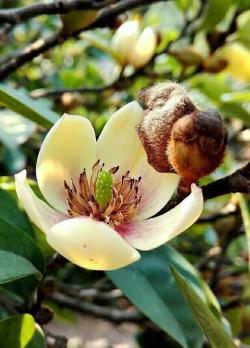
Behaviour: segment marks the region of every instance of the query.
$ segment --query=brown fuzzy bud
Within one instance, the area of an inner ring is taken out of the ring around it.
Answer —
[[[175,172],[184,178],[184,181],[190,182],[195,181],[204,176],[212,172],[222,161],[225,151],[227,135],[224,124],[220,116],[216,110],[212,109],[205,111],[200,111],[187,94],[184,88],[176,83],[169,82],[157,85],[140,91],[139,96],[139,100],[145,104],[144,118],[141,123],[137,126],[138,133],[146,151],[149,163],[159,172]]]

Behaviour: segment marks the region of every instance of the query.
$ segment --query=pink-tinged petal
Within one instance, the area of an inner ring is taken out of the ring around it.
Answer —
[[[76,179],[85,167],[89,176],[91,168],[96,159],[96,142],[94,130],[90,122],[86,118],[79,116],[65,115],[59,120],[58,120],[48,133],[41,147],[38,157],[36,171],[39,188],[46,199],[53,207],[63,213],[67,213],[68,206],[66,198],[66,191],[64,187],[64,180],[69,182],[71,178]]]
[[[140,254],[115,231],[106,224],[87,217],[78,217],[76,218],[72,218],[53,226],[47,235],[47,241],[55,250],[73,263],[81,267],[94,270],[111,270],[123,267],[136,261],[140,258]]]
[[[45,234],[49,231],[52,226],[68,218],[68,217],[56,211],[49,206],[35,195],[31,188],[29,186],[27,182],[26,175],[26,170],[25,170],[15,175],[16,191],[19,199],[27,213],[31,221],[41,229]]]
[[[143,30],[143,31],[137,40],[135,45],[134,46],[133,50],[130,52],[128,61],[133,66],[138,68],[143,66],[147,64],[150,60],[154,54],[156,48],[157,42],[157,37],[153,29],[149,27],[148,27]]]
[[[143,110],[138,103],[135,101],[124,106],[112,115],[105,126],[97,142],[97,158],[100,158],[105,164],[107,169],[117,166],[120,167],[117,175],[121,175],[125,174],[127,170],[131,169],[144,151],[135,127],[143,119]]]
[[[117,230],[134,248],[141,250],[148,250],[153,249],[167,242],[181,233],[194,223],[198,218],[202,212],[203,208],[203,201],[202,190],[193,184],[191,194],[178,205],[168,212],[160,216],[143,221],[136,221],[119,226]]]

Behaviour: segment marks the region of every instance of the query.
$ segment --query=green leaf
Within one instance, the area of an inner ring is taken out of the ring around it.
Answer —
[[[49,128],[57,121],[58,115],[47,107],[47,106],[44,102],[32,100],[25,92],[16,90],[4,84],[0,84],[0,104],[6,108],[18,113],[28,119],[35,122],[40,125],[44,127]]]
[[[202,29],[208,32],[212,31],[214,28],[225,16],[232,4],[232,0],[222,0],[224,1],[218,0],[209,0],[205,17],[201,26],[201,30]]]
[[[250,271],[250,210],[247,201],[244,196],[244,195],[240,193],[236,193],[240,206],[243,223],[246,235],[247,244],[248,250],[249,271]]]
[[[33,336],[32,337],[30,341],[26,346],[25,348],[46,348],[46,346],[44,334],[41,328],[37,323],[36,325],[36,329]]]
[[[29,314],[23,314],[21,315],[16,315],[8,318],[4,320],[0,321],[0,346],[6,348],[45,348],[45,344],[44,337],[43,333],[41,329],[35,322],[34,318]]]
[[[222,102],[228,103],[233,102],[235,103],[248,102],[250,101],[250,90],[242,90],[244,91],[239,91],[235,92],[227,93],[222,94],[221,97]]]
[[[0,188],[0,220],[3,220],[17,228],[20,229],[28,234],[33,235],[33,232],[29,223],[25,215],[22,213],[17,204],[16,201],[9,192]],[[8,178],[6,176],[5,181],[6,179],[6,185],[9,185],[8,181],[7,183]],[[4,187],[4,182],[2,179],[2,184]],[[3,177],[0,178],[3,179]]]
[[[7,285],[9,288],[13,284],[12,291],[18,291],[20,287],[17,283],[12,281],[21,277],[28,276],[33,274],[37,276],[40,272],[43,273],[45,265],[44,258],[40,249],[32,237],[34,234],[30,224],[25,216],[19,209],[15,200],[11,194],[4,190],[0,189],[0,250],[7,251],[13,253],[13,257],[18,256],[22,257],[22,259],[26,265],[28,262],[28,269],[20,276],[19,271],[15,276],[15,268],[11,269],[11,274],[8,279],[8,267],[5,271],[3,263],[1,266],[2,271],[7,274],[0,282],[13,282]],[[26,289],[23,293],[30,295],[37,281],[34,277],[28,282],[23,283],[21,287]],[[30,291],[26,292],[28,288]],[[30,283],[33,286],[29,286]]]
[[[231,89],[229,84],[225,77],[207,73],[202,73],[195,76],[189,80],[189,83],[191,87],[197,89],[203,93],[210,99],[215,103],[219,103],[221,100],[220,98],[223,93],[231,92]]]
[[[202,329],[208,340],[212,348],[226,347],[227,348],[236,348],[236,347],[231,338],[225,330],[222,324],[207,307],[200,297],[193,288],[177,270],[172,266],[172,272],[176,280],[176,281],[183,293],[187,302],[192,310],[195,316],[197,321]]]
[[[233,92],[229,82],[225,76],[216,76],[213,74],[208,74],[204,73],[195,76],[189,80],[190,87],[200,92],[209,98],[211,102],[211,106],[216,107],[227,117],[231,118],[232,117],[238,118],[242,120],[246,125],[250,125],[250,121],[249,114],[246,109],[242,106],[236,103],[230,102],[224,102],[222,99],[222,95],[229,94],[227,93]]]
[[[44,258],[40,250],[33,239],[26,233],[19,229],[14,226],[8,222],[0,218],[0,250],[8,251],[21,256],[25,258],[31,262],[40,272],[43,272],[45,267],[44,262]],[[3,268],[2,264],[0,268]]]
[[[16,197],[15,184],[13,181],[13,177],[0,177],[0,219],[8,222],[29,235],[34,238],[37,244],[45,257],[52,256],[54,251],[49,245],[46,240],[46,237],[42,231],[35,225],[31,225],[26,215],[22,213],[18,206],[16,202]],[[29,179],[28,182],[30,186],[36,194],[42,199],[41,194],[35,181]],[[1,189],[2,186],[5,189]]]
[[[250,40],[249,36],[250,26],[250,11],[245,11],[237,18],[238,30],[233,34],[232,39],[235,40],[239,41],[249,48]],[[250,9],[250,2],[249,4],[248,3]]]
[[[21,278],[27,277],[31,275],[35,275],[36,277],[41,278],[41,273],[33,266],[31,262],[21,256],[20,256],[8,251],[0,250],[0,265],[1,263],[0,272],[0,284],[8,283]]]
[[[178,287],[175,282],[170,270],[170,265],[174,264],[183,275],[188,278],[198,291],[202,293],[199,279],[193,267],[181,255],[168,245],[141,254],[141,259],[133,265],[120,270],[107,272],[108,277],[112,280],[115,285],[120,288],[129,299],[149,318],[183,347],[188,348],[200,348],[203,340],[203,335],[195,320]]]
[[[249,112],[242,107],[241,105],[235,103],[231,103],[227,102],[229,103],[221,103],[220,107],[219,105],[219,110],[223,113],[228,117],[232,117],[241,119],[243,121],[245,125],[250,126],[250,121]]]

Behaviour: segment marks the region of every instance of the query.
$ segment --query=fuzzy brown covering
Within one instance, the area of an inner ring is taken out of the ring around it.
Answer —
[[[146,151],[149,163],[159,172],[175,172],[182,176],[185,182],[193,182],[210,173],[220,164],[224,156],[227,139],[227,133],[223,122],[218,112],[213,109],[202,111],[195,105],[181,85],[171,82],[167,82],[144,89],[139,92],[138,99],[144,106],[144,119],[137,127],[138,133]]]

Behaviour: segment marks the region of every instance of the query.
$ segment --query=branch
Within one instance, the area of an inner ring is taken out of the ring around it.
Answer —
[[[108,301],[114,301],[114,300],[122,297],[123,295],[120,289],[113,289],[109,291],[103,291],[97,288],[89,288],[83,289],[80,287],[64,283],[60,283],[56,286],[58,286],[58,291],[70,297],[74,297],[79,299],[87,299],[91,298],[99,300]]]
[[[237,170],[232,174],[220,179],[201,187],[203,194],[204,200],[211,199],[220,196],[232,193],[237,193],[237,192],[241,193],[250,194],[250,162],[241,168]],[[181,193],[176,195],[176,197],[168,202],[166,206],[158,213],[156,214],[157,216],[170,210],[180,203],[188,194],[188,193],[185,194]]]
[[[238,297],[226,303],[221,305],[222,310],[225,311],[235,308],[240,307],[246,306],[250,306],[250,302],[249,300]]]
[[[61,96],[62,94],[67,93],[99,94],[108,90],[114,89],[118,90],[122,89],[127,88],[133,83],[136,77],[141,76],[145,76],[153,79],[160,78],[164,80],[173,78],[172,74],[166,73],[159,74],[147,72],[144,68],[141,68],[136,70],[132,75],[126,76],[120,74],[116,80],[109,84],[99,87],[90,87],[68,88],[61,88],[53,90],[39,89],[31,92],[31,97],[35,99],[39,98],[50,97],[54,97],[56,98]]]
[[[126,321],[139,322],[143,319],[143,315],[138,312],[134,307],[124,310],[122,310],[106,306],[102,306],[87,302],[86,302],[81,299],[73,298],[57,292],[57,293],[53,294],[51,298],[53,300],[60,305],[65,306],[72,309],[84,314],[89,314],[99,318],[104,318],[114,322],[122,322]]]
[[[48,348],[67,348],[67,343],[68,339],[66,337],[58,335],[55,335],[55,334],[51,332],[45,331],[46,343]]]
[[[61,32],[59,32],[53,35],[52,35],[46,39],[39,39],[22,50],[11,56],[6,59],[6,63],[3,63],[0,67],[0,80],[5,79],[8,75],[16,70],[16,69],[30,61],[37,56],[42,53],[55,46],[59,43],[64,41],[63,37],[61,36]]]
[[[250,162],[242,168],[237,170],[232,174],[211,183],[202,187],[204,199],[206,200],[230,193],[234,193],[238,192],[243,193],[250,194]]]
[[[69,88],[62,88],[54,90],[39,90],[31,92],[31,97],[35,99],[37,98],[52,97],[58,97],[65,93],[73,93],[96,94],[104,92],[111,89],[120,89],[125,87],[129,87],[138,76],[145,76],[149,77],[153,79],[158,78],[162,80],[167,79],[173,79],[173,75],[167,72],[159,74],[150,72],[145,69],[152,64],[158,56],[168,52],[171,48],[172,44],[176,42],[176,40],[170,40],[167,44],[160,52],[156,52],[146,66],[135,70],[130,76],[125,76],[121,74],[116,80],[109,84],[105,85],[101,87],[91,87]],[[195,16],[191,19],[185,18],[184,23],[179,35],[179,39],[183,38],[187,33],[191,24],[193,24],[203,13],[207,0],[201,0],[201,5]],[[195,32],[195,27],[193,26],[191,33]]]
[[[47,15],[64,14],[74,10],[96,10],[101,9],[106,6],[114,3],[114,0],[98,1],[90,0],[58,0],[54,1],[52,0],[48,2],[41,2],[33,4],[23,7],[12,9],[8,9],[0,10],[0,24],[4,23],[17,24],[40,15]]]
[[[6,63],[1,65],[0,70],[0,81],[4,79],[18,68],[22,66],[36,57],[40,54],[45,52],[49,49],[55,46],[64,42],[68,39],[74,37],[78,37],[82,30],[78,31],[69,34],[65,34],[62,30],[57,33],[45,39],[40,39],[32,43],[22,50],[8,57],[8,61],[6,58]],[[120,2],[116,5],[103,10],[101,14],[94,23],[89,26],[88,28],[84,28],[84,30],[94,29],[100,27],[108,27],[112,19],[121,14],[127,11],[140,6],[155,3],[161,0],[125,0]]]
[[[107,90],[115,88],[119,83],[119,80],[115,80],[115,81],[109,84],[105,85],[101,87],[90,87],[70,88],[62,88],[54,90],[47,90],[41,89],[32,91],[31,93],[31,97],[35,99],[39,98],[50,97],[58,97],[65,93],[82,93],[87,94],[91,93],[96,94],[101,93]]]
[[[220,212],[216,214],[208,216],[205,216],[198,219],[196,223],[200,224],[209,223],[213,223],[217,221],[226,217],[232,216],[236,216],[238,213],[238,211],[236,210],[234,211],[224,212]]]

